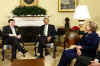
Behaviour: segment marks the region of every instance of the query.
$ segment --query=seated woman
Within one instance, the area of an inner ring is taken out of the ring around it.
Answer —
[[[64,50],[62,56],[58,65],[59,66],[69,66],[70,63],[73,58],[80,56],[86,56],[95,57],[96,56],[96,52],[98,45],[99,41],[99,37],[96,32],[97,27],[96,24],[92,23],[94,22],[89,22],[89,24],[85,26],[87,27],[85,28],[87,32],[77,43],[77,45],[72,49]]]

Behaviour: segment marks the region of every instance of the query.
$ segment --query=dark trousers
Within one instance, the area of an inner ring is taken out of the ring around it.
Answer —
[[[43,57],[43,48],[45,48],[45,53],[48,53],[48,50],[46,45],[47,43],[47,37],[45,36],[41,36],[39,39],[39,45],[38,50],[40,54],[40,57]]]
[[[12,59],[16,59],[16,52],[17,48],[19,52],[20,51],[23,53],[27,52],[26,51],[23,46],[20,45],[20,43],[19,39],[18,39],[14,37],[9,37],[9,44],[11,44],[12,48]]]
[[[91,60],[93,60],[93,58],[85,56],[80,56],[78,57],[77,58],[77,62],[76,60],[75,66],[88,66],[89,65]]]

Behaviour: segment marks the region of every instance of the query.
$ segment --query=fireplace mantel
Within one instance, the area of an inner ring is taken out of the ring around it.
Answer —
[[[15,25],[23,27],[21,26],[40,26],[44,24],[43,22],[44,16],[23,16],[17,17],[19,16],[14,16],[13,18],[15,21]]]

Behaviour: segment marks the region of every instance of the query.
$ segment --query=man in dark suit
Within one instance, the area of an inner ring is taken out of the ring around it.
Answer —
[[[3,26],[3,31],[2,36],[3,34],[3,38],[4,44],[6,41],[6,44],[10,44],[12,47],[12,60],[15,59],[16,59],[16,51],[17,49],[23,53],[24,54],[28,51],[24,49],[25,48],[20,45],[21,35],[18,30],[18,28],[19,27],[15,26],[15,21],[13,19],[9,19],[8,21],[9,25],[4,27]]]
[[[43,48],[45,48],[45,55],[48,55],[49,53],[47,49],[46,44],[49,43],[53,42],[55,38],[56,32],[54,25],[48,24],[49,20],[48,18],[44,18],[44,26],[43,24],[40,28],[40,34],[39,45],[39,49],[38,47],[40,55],[40,56],[38,57],[43,58]]]

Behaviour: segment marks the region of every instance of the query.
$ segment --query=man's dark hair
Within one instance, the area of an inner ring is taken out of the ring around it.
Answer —
[[[9,18],[8,23],[10,23],[10,21],[16,21],[14,19],[10,19]]]
[[[65,19],[65,22],[69,22],[70,20],[67,16]]]

